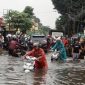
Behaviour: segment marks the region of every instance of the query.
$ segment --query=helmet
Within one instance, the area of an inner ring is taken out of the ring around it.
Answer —
[[[5,37],[13,37],[11,36],[13,35],[9,34]]]
[[[16,35],[12,35],[13,38],[16,38]]]
[[[34,47],[39,48],[40,46],[39,42],[35,42],[33,45]]]
[[[57,38],[55,39],[61,41],[61,37],[59,37]]]
[[[52,35],[48,35],[46,36],[50,38],[51,36]]]

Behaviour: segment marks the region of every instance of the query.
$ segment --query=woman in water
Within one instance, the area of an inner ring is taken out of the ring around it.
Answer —
[[[27,55],[28,56],[36,57],[34,68],[37,69],[41,69],[46,68],[46,70],[48,66],[47,63],[46,56],[44,51],[41,47],[40,49],[39,43],[34,43],[34,46],[32,50],[27,52],[26,53],[24,56],[25,59]]]

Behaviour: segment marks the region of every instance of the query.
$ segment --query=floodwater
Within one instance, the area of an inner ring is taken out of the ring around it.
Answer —
[[[48,55],[47,53],[48,69],[47,73],[46,71],[44,71],[40,70],[40,71],[25,73],[23,69],[23,66],[24,62],[19,58],[17,58],[7,55],[7,53],[4,53],[4,54],[0,56],[0,85],[85,85],[85,63],[83,60],[80,64],[80,62],[73,62],[63,63],[55,62],[51,62],[50,59],[51,54],[49,53]]]

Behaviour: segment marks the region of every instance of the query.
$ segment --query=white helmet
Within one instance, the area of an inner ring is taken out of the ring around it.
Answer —
[[[11,36],[14,38],[16,38],[16,35]]]
[[[13,35],[9,34],[5,37],[13,37],[11,36]]]
[[[35,42],[33,45],[34,47],[39,48],[40,48],[40,43],[39,42]]]

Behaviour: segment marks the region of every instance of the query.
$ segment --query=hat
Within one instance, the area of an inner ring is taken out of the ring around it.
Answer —
[[[12,35],[13,38],[16,38],[16,35]]]
[[[61,40],[61,37],[57,37],[59,38],[56,38],[56,40]]]
[[[13,35],[9,34],[5,37],[11,37]]]
[[[51,37],[51,35],[46,36],[49,37]]]

